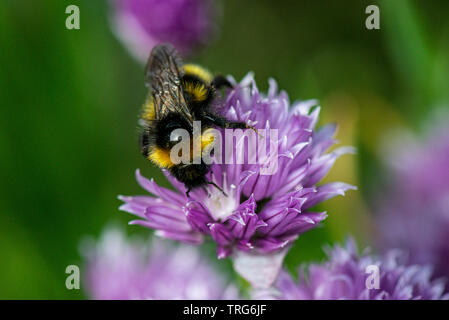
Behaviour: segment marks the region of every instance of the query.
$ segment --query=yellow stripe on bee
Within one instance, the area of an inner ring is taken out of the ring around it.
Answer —
[[[201,160],[204,150],[208,147],[207,152],[211,153],[211,149],[214,145],[213,142],[214,144],[215,135],[211,132],[207,130],[205,132],[201,134],[201,153],[199,154],[195,154],[192,152],[190,159],[193,161],[198,158],[200,158]]]
[[[186,81],[184,81],[183,84],[183,88],[185,93],[186,93],[191,97],[194,102],[200,102],[204,101],[207,97],[208,93],[208,90],[204,84],[198,83],[194,83]]]
[[[156,148],[153,148],[148,156],[149,161],[150,160],[158,166],[162,168],[171,168],[175,164],[171,161],[170,156],[170,150],[163,149],[158,147],[154,147]]]
[[[150,98],[148,98],[143,107],[142,118],[143,119],[147,121],[151,121],[155,119],[155,113],[154,104],[151,96]]]
[[[155,147],[151,149],[151,150],[147,158],[158,166],[162,168],[172,168],[175,164],[171,161],[170,154],[170,150],[164,149],[159,147]],[[214,142],[215,137],[213,133],[206,131],[201,135],[201,152],[207,147]],[[193,152],[191,155],[191,161],[193,158]]]
[[[204,82],[208,84],[212,82],[213,78],[213,76],[209,71],[198,65],[192,64],[185,64],[184,67],[184,71],[185,75],[192,75],[197,77],[204,81]]]
[[[202,151],[212,143],[214,142],[215,137],[213,133],[206,130],[201,136],[201,149]]]

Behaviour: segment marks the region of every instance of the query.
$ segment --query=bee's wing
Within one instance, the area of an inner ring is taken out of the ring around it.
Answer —
[[[162,44],[153,48],[147,63],[145,74],[145,85],[151,88],[154,103],[155,115],[155,119],[161,119],[166,113],[173,112],[183,115],[192,123],[193,119],[187,104],[184,98],[181,80],[183,73],[183,65],[182,60],[174,47],[169,44]]]

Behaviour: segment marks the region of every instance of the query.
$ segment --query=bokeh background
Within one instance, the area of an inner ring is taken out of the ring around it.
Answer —
[[[67,290],[65,268],[71,264],[83,265],[77,248],[84,235],[98,236],[105,225],[113,221],[125,227],[131,216],[118,210],[117,194],[142,194],[134,178],[134,170],[139,167],[145,176],[152,176],[158,181],[165,181],[161,173],[140,156],[137,144],[137,115],[146,93],[143,83],[143,66],[132,57],[111,31],[109,3],[105,1],[1,0],[0,5],[0,247],[0,298],[53,299],[80,299],[85,297],[82,290]],[[286,264],[292,271],[299,263],[323,259],[322,245],[340,241],[352,233],[362,245],[370,245],[373,221],[372,200],[382,185],[383,171],[378,145],[388,131],[402,126],[419,134],[423,124],[434,109],[449,106],[449,2],[439,1],[253,1],[227,0],[222,3],[223,14],[219,33],[211,45],[193,56],[192,60],[218,72],[240,79],[250,70],[255,72],[259,88],[266,89],[268,77],[274,77],[292,100],[318,98],[322,106],[321,123],[336,122],[340,125],[337,137],[343,143],[358,147],[358,155],[341,157],[327,179],[344,181],[358,186],[360,190],[326,202],[320,206],[330,214],[323,226],[302,236],[287,256]],[[65,7],[71,4],[79,5],[81,15],[81,30],[67,30]],[[381,30],[367,30],[365,9],[370,3],[380,6]],[[125,228],[129,234],[151,232],[137,226]],[[213,246],[205,246],[206,254],[214,255]],[[230,261],[222,261],[223,268],[230,270]]]

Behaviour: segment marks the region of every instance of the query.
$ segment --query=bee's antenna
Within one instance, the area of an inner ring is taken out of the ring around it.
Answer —
[[[208,181],[205,183],[213,185],[216,188],[222,192],[225,197],[229,197],[228,196],[224,190],[216,184],[215,183],[211,181]]]
[[[209,199],[211,196],[211,195],[207,188],[207,187],[204,186],[202,187],[203,189],[206,193]]]

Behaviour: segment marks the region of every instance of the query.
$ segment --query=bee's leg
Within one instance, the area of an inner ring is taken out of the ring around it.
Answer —
[[[242,129],[246,129],[253,128],[244,122],[232,122],[221,116],[209,113],[208,113],[203,116],[210,122],[210,123],[216,126],[224,129],[229,128],[236,129],[238,128]]]
[[[251,129],[257,132],[257,130],[252,126],[251,126],[244,122],[228,122],[226,128],[237,129]]]
[[[210,181],[209,181],[205,183],[213,185],[216,188],[222,192],[225,197],[229,197],[228,196],[224,190],[216,184],[214,182]]]
[[[224,87],[228,88],[232,88],[232,84],[223,76],[222,75],[219,75],[215,76],[211,83],[211,85],[217,89],[220,89]]]
[[[229,121],[225,118],[224,117],[209,113],[208,113],[204,115],[205,120],[206,119],[212,124],[218,127],[225,129],[250,129],[252,130],[261,137],[262,137],[254,126],[249,125],[245,122],[235,122]]]
[[[189,192],[190,194],[191,189],[189,186],[186,192],[187,199],[188,198],[190,198]]]
[[[215,121],[216,121],[214,124],[219,127],[225,129],[250,129],[254,131],[255,133],[259,134],[259,133],[255,127],[251,126],[245,122],[240,122],[236,121],[236,122],[229,121],[225,118],[218,116],[216,116]]]

